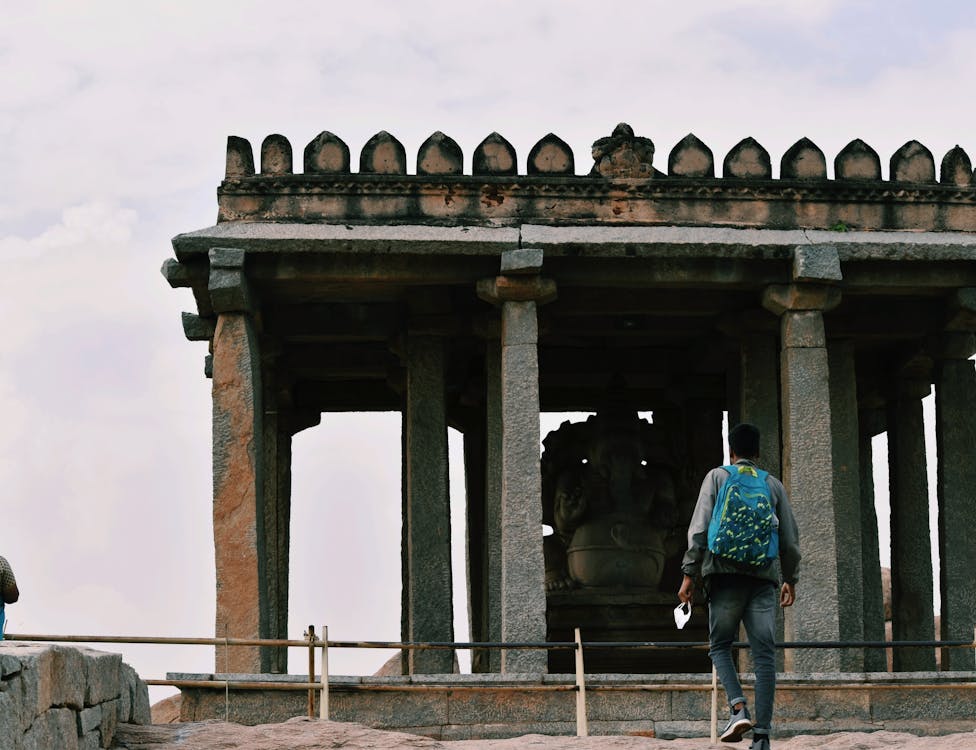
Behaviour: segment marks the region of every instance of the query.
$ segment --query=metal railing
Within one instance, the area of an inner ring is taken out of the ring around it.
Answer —
[[[20,634],[4,634],[7,641],[172,645],[195,645],[225,647],[270,647],[303,648],[308,650],[308,682],[275,682],[253,679],[194,680],[180,679],[145,679],[146,685],[185,688],[223,688],[225,692],[225,720],[229,714],[229,691],[237,690],[308,691],[307,715],[314,718],[316,692],[319,696],[319,718],[329,719],[329,649],[448,650],[494,649],[499,650],[573,650],[575,654],[575,683],[571,685],[550,684],[524,685],[344,685],[343,690],[396,691],[491,691],[508,690],[519,691],[576,692],[576,735],[588,736],[585,691],[711,691],[711,742],[717,742],[718,681],[713,667],[710,684],[659,683],[587,686],[585,678],[584,649],[709,649],[708,641],[634,641],[628,642],[582,641],[579,627],[574,630],[575,641],[531,642],[414,642],[392,641],[331,641],[328,637],[328,626],[322,626],[321,637],[316,635],[314,626],[309,625],[302,640],[290,639],[207,638],[183,637]],[[976,627],[973,640],[929,641],[792,641],[777,643],[776,648],[784,650],[815,649],[888,649],[903,648],[970,649],[976,651]],[[779,689],[792,690],[900,690],[953,688],[976,688],[976,682],[928,683],[854,683],[782,684]],[[320,681],[316,681],[316,649],[321,653]],[[748,642],[735,642],[733,648],[748,649]]]

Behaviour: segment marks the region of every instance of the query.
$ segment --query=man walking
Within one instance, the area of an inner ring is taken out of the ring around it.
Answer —
[[[739,742],[748,731],[753,730],[752,750],[768,750],[775,689],[775,605],[778,593],[780,607],[793,605],[800,558],[798,528],[784,487],[779,480],[758,468],[759,429],[743,422],[729,432],[730,465],[710,470],[703,482],[688,532],[688,549],[681,564],[684,575],[678,594],[681,603],[692,602],[695,577],[702,577],[709,602],[709,654],[728,698],[731,716],[719,739],[724,742]],[[751,718],[732,658],[731,647],[742,623],[748,635],[755,672],[755,721]]]
[[[12,569],[7,561],[4,557],[0,556],[0,641],[2,641],[4,632],[5,616],[4,608],[6,604],[13,603],[19,600],[19,590]]]

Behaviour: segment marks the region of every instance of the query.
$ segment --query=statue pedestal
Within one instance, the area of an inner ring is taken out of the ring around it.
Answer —
[[[588,588],[562,592],[550,592],[547,597],[547,638],[551,641],[573,641],[575,628],[580,627],[583,642],[708,642],[707,607],[700,605],[694,607],[691,619],[683,630],[676,629],[672,611],[678,603],[676,595],[652,590],[641,591],[613,589]],[[663,649],[586,648],[584,652],[584,670],[590,674],[608,673],[639,674],[711,672],[711,665],[706,648],[698,649],[683,648]],[[574,653],[568,650],[552,650],[549,654],[549,673],[570,673],[575,671]]]

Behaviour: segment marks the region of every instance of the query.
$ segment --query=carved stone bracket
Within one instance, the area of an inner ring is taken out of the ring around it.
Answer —
[[[233,312],[252,312],[252,298],[244,271],[245,250],[236,248],[213,248],[209,251],[210,271],[208,287],[214,311],[218,313]]]
[[[790,284],[788,285],[770,285],[763,292],[762,303],[765,308],[776,315],[780,315],[788,311],[828,311],[836,307],[840,302],[841,297],[840,290],[835,287],[821,284]]]

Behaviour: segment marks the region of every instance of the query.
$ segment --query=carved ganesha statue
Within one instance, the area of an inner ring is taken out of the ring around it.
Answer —
[[[682,530],[677,528],[677,505],[673,467],[668,462],[662,438],[652,424],[627,408],[612,406],[580,423],[565,422],[543,440],[542,473],[543,519],[554,531],[544,540],[547,591],[604,587],[657,588],[666,560],[684,545]]]

